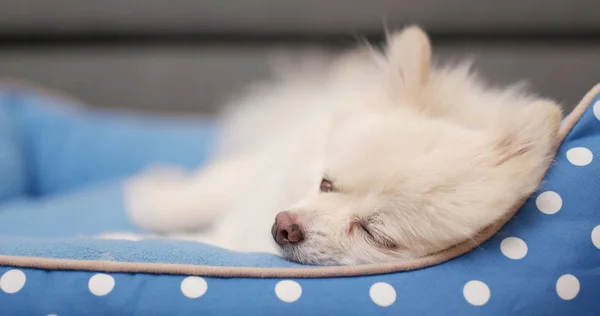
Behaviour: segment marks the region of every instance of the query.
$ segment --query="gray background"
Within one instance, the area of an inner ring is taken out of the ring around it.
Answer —
[[[335,49],[353,44],[360,35],[378,41],[384,24],[391,28],[413,23],[421,24],[432,34],[435,57],[445,60],[469,56],[475,57],[477,68],[494,83],[504,83],[525,79],[538,92],[556,99],[570,109],[591,86],[600,81],[600,1],[522,0],[493,1],[469,0],[374,1],[310,0],[299,1],[275,0],[169,0],[115,0],[103,1],[71,0],[2,0],[0,4],[0,76],[27,80],[69,93],[98,107],[181,113],[186,112],[214,113],[227,97],[239,92],[249,81],[266,76],[269,58],[275,53],[299,54],[311,47]]]

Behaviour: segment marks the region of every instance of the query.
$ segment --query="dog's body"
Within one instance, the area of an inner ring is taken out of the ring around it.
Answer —
[[[465,240],[499,219],[535,190],[552,158],[561,117],[560,108],[554,103],[526,95],[514,88],[499,90],[485,88],[466,66],[434,69],[430,66],[430,47],[425,33],[413,27],[391,37],[384,54],[368,50],[353,51],[327,63],[304,68],[259,89],[241,99],[224,118],[220,151],[211,163],[194,174],[185,174],[167,170],[151,172],[134,179],[127,185],[127,206],[131,219],[143,229],[169,237],[197,240],[239,251],[262,251],[278,253],[291,260],[315,264],[358,264],[410,259],[433,253]]]

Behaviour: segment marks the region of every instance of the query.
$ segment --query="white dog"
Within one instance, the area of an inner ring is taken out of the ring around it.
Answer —
[[[285,258],[302,263],[328,265],[374,263],[405,260],[433,253],[470,238],[487,226],[505,216],[511,208],[534,192],[553,156],[561,115],[560,107],[551,101],[525,94],[517,88],[493,89],[487,87],[465,66],[435,68],[430,64],[431,48],[426,34],[418,27],[410,27],[390,36],[383,53],[367,47],[344,54],[331,61],[298,69],[240,99],[224,117],[221,149],[212,162],[194,174],[155,171],[139,176],[127,184],[126,204],[131,220],[145,230],[165,237],[197,240],[239,251],[257,251],[281,253]]]

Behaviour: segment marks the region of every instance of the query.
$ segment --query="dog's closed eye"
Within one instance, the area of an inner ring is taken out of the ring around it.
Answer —
[[[367,234],[370,238],[375,239],[375,236],[370,232],[369,228],[365,222],[358,220],[356,224],[359,228],[362,231]]]
[[[367,220],[359,220],[354,221],[351,225],[351,232],[353,229],[353,227],[357,227],[360,232],[371,242],[373,242],[376,246],[391,250],[399,249],[399,245],[388,236],[382,233],[375,225],[371,223]]]

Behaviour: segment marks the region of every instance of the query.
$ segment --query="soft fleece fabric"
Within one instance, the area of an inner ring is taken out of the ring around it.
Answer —
[[[22,195],[44,196],[80,188],[90,184],[115,179],[135,173],[151,163],[176,164],[186,168],[197,167],[208,158],[216,131],[215,124],[209,120],[198,118],[171,118],[86,110],[81,105],[60,96],[47,94],[12,85],[0,84],[0,176],[0,198],[15,197]]]

